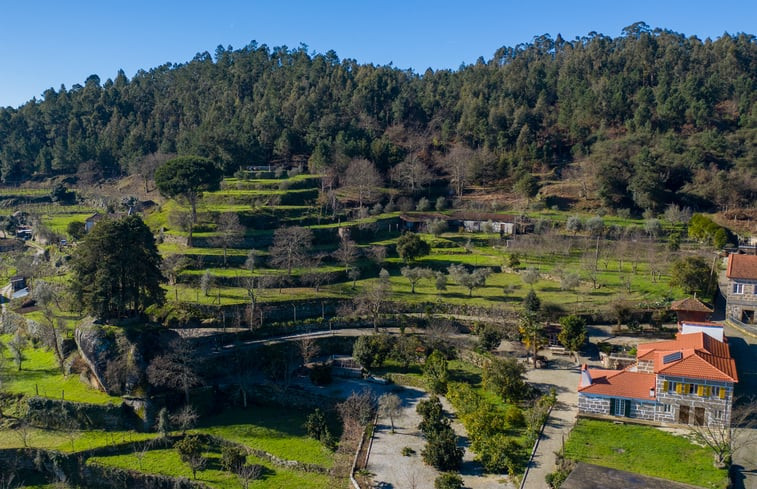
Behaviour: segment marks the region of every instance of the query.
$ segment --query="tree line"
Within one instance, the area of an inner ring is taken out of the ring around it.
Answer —
[[[741,34],[703,40],[636,22],[614,38],[595,33],[570,41],[543,35],[526,44],[498,49],[491,58],[450,70],[417,72],[341,59],[332,51],[314,55],[303,45],[294,49],[251,43],[240,49],[218,46],[214,55],[199,53],[191,61],[139,71],[130,79],[122,72],[104,82],[94,74],[81,85],[48,90],[20,107],[0,109],[0,172],[4,183],[16,183],[39,175],[76,174],[83,180],[133,174],[148,178],[167,154],[196,154],[210,158],[228,175],[242,166],[306,160],[313,172],[343,175],[351,161],[365,159],[374,164],[380,177],[413,194],[431,183],[435,175],[445,177],[459,196],[469,184],[511,183],[514,191],[530,196],[539,189],[532,176],[581,179],[585,196],[597,194],[606,208],[659,212],[672,203],[699,210],[751,203],[755,196],[755,154],[757,46],[754,35]],[[365,188],[356,195],[362,201]]]

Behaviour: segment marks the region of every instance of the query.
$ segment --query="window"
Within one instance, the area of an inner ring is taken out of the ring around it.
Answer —
[[[627,401],[623,400],[616,400],[614,404],[614,410],[613,414],[617,416],[624,416],[626,412],[625,405]]]
[[[663,412],[666,413],[671,413],[672,411],[672,406],[669,404],[663,404]]]
[[[721,388],[719,387],[712,387],[712,396],[719,397],[720,395]]]
[[[694,394],[696,393],[697,385],[695,384],[688,384],[688,393],[690,394]]]
[[[740,283],[734,283],[733,286],[733,293],[736,294],[743,294],[744,292],[744,284]]]
[[[721,420],[723,416],[723,411],[721,410],[714,410],[713,413],[713,419],[717,420]]]

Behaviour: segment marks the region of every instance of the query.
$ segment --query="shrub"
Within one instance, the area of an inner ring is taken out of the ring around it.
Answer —
[[[401,449],[401,454],[404,456],[408,457],[413,455],[417,452],[415,450],[408,446],[406,446]]]
[[[366,368],[371,368],[380,367],[383,363],[391,350],[392,344],[392,340],[390,336],[386,335],[380,335],[377,334],[368,336],[360,336],[355,342],[353,349],[353,356],[358,363]]]
[[[309,372],[309,377],[312,383],[319,386],[330,384],[332,381],[331,366],[324,364],[319,364],[312,367]]]
[[[457,446],[457,438],[452,428],[445,424],[443,428],[427,437],[427,443],[421,454],[425,463],[434,467],[439,470],[443,471],[458,470],[461,466],[464,453],[464,449]]]
[[[435,205],[435,210],[437,211],[441,211],[445,210],[446,206],[446,200],[443,196],[439,196],[436,200]]]
[[[459,474],[447,472],[440,475],[435,479],[434,484],[434,489],[459,489],[463,487],[463,482],[461,477]]]
[[[246,459],[246,453],[241,447],[234,445],[227,445],[222,447],[221,465],[225,470],[236,474],[239,472],[245,463]]]
[[[527,424],[523,413],[521,409],[514,405],[510,405],[507,409],[505,415],[505,419],[508,425],[519,428],[523,427]]]

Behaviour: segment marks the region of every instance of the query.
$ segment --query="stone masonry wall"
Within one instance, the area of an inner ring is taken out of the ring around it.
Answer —
[[[610,415],[610,402],[609,398],[590,396],[579,393],[578,406],[580,413]]]
[[[726,298],[726,316],[733,317],[738,320],[742,319],[742,309],[753,310],[757,310],[757,295],[754,288],[757,287],[757,281],[740,279],[739,281],[729,280],[721,284],[721,288]],[[733,293],[733,286],[734,282],[743,283],[743,294],[737,294]]]
[[[669,377],[658,375],[656,388],[657,398],[659,404],[655,418],[658,422],[678,423],[678,417],[680,406],[690,406],[690,422],[693,424],[694,408],[705,408],[705,422],[709,424],[730,424],[731,410],[733,395],[733,385],[729,383],[678,377]],[[663,390],[663,381],[682,383],[687,383],[717,387],[727,390],[724,400],[714,395],[703,397],[696,394],[683,393],[679,394],[669,388],[667,392]],[[671,412],[665,413],[663,407],[666,403],[672,406]],[[719,421],[714,416],[715,411],[722,411],[722,417]]]
[[[631,406],[630,417],[632,418],[643,419],[653,421],[655,418],[656,403],[652,402],[647,402],[637,401],[633,400],[635,401],[631,401]]]

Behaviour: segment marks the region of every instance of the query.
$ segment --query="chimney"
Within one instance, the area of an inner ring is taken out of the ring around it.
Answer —
[[[587,387],[591,385],[592,383],[592,379],[586,364],[583,364],[581,368],[581,374],[580,387]]]
[[[649,391],[649,396],[650,398],[654,398],[655,396],[655,389],[653,386]]]

